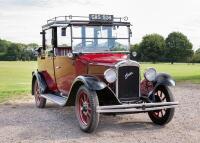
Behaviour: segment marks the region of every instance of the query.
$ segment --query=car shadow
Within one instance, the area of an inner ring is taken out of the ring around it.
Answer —
[[[164,128],[163,126],[156,125],[152,123],[147,114],[128,114],[112,116],[113,115],[105,115],[101,114],[99,123],[98,127],[94,132],[89,134],[82,131],[79,128],[78,122],[75,115],[74,107],[59,107],[53,104],[47,106],[46,110],[53,110],[56,115],[58,111],[59,113],[59,117],[57,118],[59,122],[63,122],[64,126],[68,129],[70,124],[70,130],[71,131],[67,132],[67,136],[69,139],[73,139],[85,137],[97,137],[102,135],[100,134],[105,134],[108,132],[112,132],[113,134],[126,131],[127,132],[150,131],[157,130]],[[63,119],[63,117],[67,117]]]

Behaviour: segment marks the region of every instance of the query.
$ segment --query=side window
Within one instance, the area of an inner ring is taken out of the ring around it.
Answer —
[[[70,27],[63,28],[61,27],[57,27],[57,46],[54,50],[54,54],[57,56],[65,56],[68,54],[66,53],[71,53],[71,31]]]
[[[52,49],[52,29],[49,29],[45,31],[46,35],[45,33],[45,40],[46,50],[48,51]]]
[[[59,47],[63,48],[67,47],[65,48],[70,47],[71,47],[71,32],[70,27],[64,28],[58,27],[57,30],[57,41],[58,39],[57,44],[58,49]]]

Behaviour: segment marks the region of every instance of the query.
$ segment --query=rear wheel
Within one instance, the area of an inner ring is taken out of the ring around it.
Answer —
[[[46,99],[40,96],[40,91],[39,86],[37,80],[35,80],[34,85],[34,94],[36,107],[40,108],[44,108],[46,104]]]
[[[97,128],[99,121],[99,113],[96,112],[96,108],[99,104],[98,98],[96,92],[92,91],[91,91],[83,85],[83,86],[80,87],[77,93],[76,98],[75,108],[76,116],[78,120],[81,130],[83,130],[85,132],[92,132]]]
[[[156,124],[160,125],[164,125],[170,122],[172,119],[173,118],[175,109],[173,108],[168,108],[170,109],[165,109],[159,110],[148,112],[148,114],[151,120]],[[174,100],[173,95],[168,87],[164,86],[160,86],[156,89],[155,96],[155,102],[174,102]]]

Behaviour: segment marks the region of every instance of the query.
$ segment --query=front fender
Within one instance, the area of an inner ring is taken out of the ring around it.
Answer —
[[[91,76],[78,76],[74,81],[71,87],[69,95],[69,98],[66,105],[69,106],[74,106],[75,104],[75,102],[76,94],[78,90],[81,85],[85,85],[89,90],[96,91],[100,91],[106,88],[107,86],[106,84],[95,77]]]
[[[95,77],[91,76],[79,76],[75,79],[74,84],[77,82],[82,82],[88,89],[97,91],[100,90],[104,89],[107,85],[106,84]]]
[[[154,82],[154,83],[157,87],[159,85],[170,86],[175,86],[175,82],[169,74],[165,73],[158,73]]]

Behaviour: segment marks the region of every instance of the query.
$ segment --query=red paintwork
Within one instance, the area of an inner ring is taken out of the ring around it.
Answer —
[[[96,54],[95,52],[95,54],[91,53],[92,54],[84,54],[77,57],[76,60],[75,65],[76,73],[77,77],[78,75],[82,75],[87,74],[87,72],[90,64],[91,65],[96,65],[109,67],[112,66],[118,62],[123,60],[127,59],[127,55],[126,54],[122,54],[106,53],[100,53]]]
[[[49,89],[53,91],[57,91],[58,89],[56,84],[48,73],[47,71],[42,71],[42,75],[43,75],[47,84],[48,88]]]
[[[86,54],[79,56],[79,59],[90,63],[103,64],[103,63],[106,64],[114,64],[120,61],[127,59],[127,55],[126,54],[122,54],[108,53],[102,53],[100,54]]]
[[[145,79],[141,81],[143,82],[140,83],[140,88],[141,94],[147,96],[149,92],[153,90],[154,86],[153,88],[153,83],[148,81],[148,80]]]
[[[76,76],[80,75],[87,74],[87,71],[88,63],[85,59],[79,58],[77,58],[75,64]]]
[[[85,54],[77,56],[74,63],[75,68],[75,72],[74,74],[65,76],[61,79],[59,79],[59,83],[57,80],[57,84],[59,85],[59,90],[58,88],[58,87],[54,81],[47,72],[48,71],[43,71],[42,74],[43,74],[46,81],[49,89],[53,91],[57,91],[60,90],[61,92],[66,94],[67,95],[75,78],[80,75],[87,75],[88,69],[90,66],[88,65],[93,65],[104,66],[108,67],[112,66],[118,62],[123,60],[127,59],[127,55],[126,54],[110,53],[92,53],[88,54]],[[103,73],[98,75],[93,75],[96,76],[103,79]]]
[[[56,79],[57,85],[58,88],[60,92],[62,92],[64,95],[68,95],[71,88],[71,86],[73,82],[76,77],[74,74],[70,75],[68,75],[70,74],[66,75],[58,79]]]

